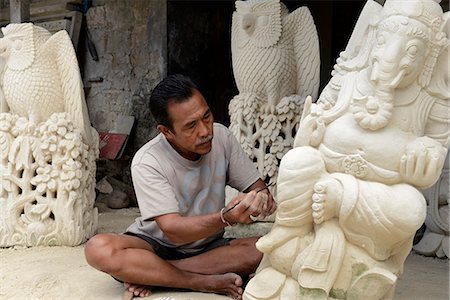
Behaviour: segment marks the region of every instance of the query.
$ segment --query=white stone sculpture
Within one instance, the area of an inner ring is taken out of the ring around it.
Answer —
[[[427,216],[425,221],[426,229],[422,238],[413,248],[418,253],[428,256],[435,256],[441,258],[450,258],[450,243],[449,238],[450,224],[450,210],[449,206],[450,202],[450,177],[449,152],[448,150],[446,162],[444,164],[444,168],[438,182],[432,187],[422,192],[423,193],[427,202]]]
[[[248,155],[255,163],[267,182],[274,184],[278,170],[278,165],[281,158],[292,146],[305,98],[309,95],[316,99],[319,85],[320,61],[318,35],[311,15],[307,7],[303,7],[289,13],[286,7],[278,0],[251,0],[247,1],[236,1],[236,10],[233,14],[232,29],[232,52],[233,70],[239,94],[232,99],[229,106],[230,120],[230,128]]]
[[[43,28],[27,23],[9,25],[1,29],[4,37],[0,39],[0,57],[4,59],[5,65],[0,74],[0,91],[3,90],[2,111],[0,115],[0,247],[19,245],[26,246],[49,245],[65,245],[72,246],[81,244],[94,234],[97,226],[97,211],[94,207],[95,195],[95,161],[98,156],[98,137],[96,132],[90,125],[78,64],[72,43],[66,31],[61,31],[53,35]]]
[[[359,19],[348,47],[338,60],[331,81],[325,88],[316,104],[306,103],[293,148],[282,159],[279,170],[277,194],[278,208],[274,225],[270,232],[258,241],[257,248],[265,254],[256,274],[247,285],[243,299],[391,299],[394,294],[396,281],[402,270],[404,262],[411,249],[415,232],[424,223],[427,203],[419,190],[433,185],[439,177],[449,144],[449,119],[448,14],[443,14],[440,4],[431,0],[387,0],[383,7],[373,1],[368,1]]]

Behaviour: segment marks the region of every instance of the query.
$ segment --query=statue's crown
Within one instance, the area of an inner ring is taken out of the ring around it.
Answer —
[[[442,0],[387,0],[384,5],[383,12],[384,18],[393,15],[400,15],[408,17],[416,20],[424,24],[435,32],[441,31],[441,27],[444,21],[443,18],[443,11],[439,3]]]
[[[391,16],[400,15],[419,21],[430,29],[429,44],[430,51],[428,55],[419,79],[419,83],[423,88],[429,84],[433,70],[436,64],[437,59],[442,50],[448,43],[447,34],[444,30],[444,13],[439,3],[442,0],[387,0],[384,5],[382,12],[382,19],[388,18]]]

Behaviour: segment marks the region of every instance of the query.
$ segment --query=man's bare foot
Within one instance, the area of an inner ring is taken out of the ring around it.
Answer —
[[[138,285],[124,282],[124,287],[135,296],[144,297],[151,295],[151,287],[149,286]]]
[[[242,278],[238,275],[234,273],[229,273],[221,275],[210,275],[206,281],[204,286],[198,290],[205,292],[210,292],[214,293],[223,294],[238,300],[242,300],[243,287],[242,289],[243,282]]]

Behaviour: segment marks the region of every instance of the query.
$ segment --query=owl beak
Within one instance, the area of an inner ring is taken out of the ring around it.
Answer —
[[[255,17],[251,14],[245,14],[243,17],[242,24],[242,28],[248,33],[246,34],[251,34],[254,30]]]

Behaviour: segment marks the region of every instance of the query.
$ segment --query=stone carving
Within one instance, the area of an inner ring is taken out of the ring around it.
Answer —
[[[233,15],[232,28],[232,57],[234,74],[239,94],[232,99],[229,106],[230,120],[230,128],[241,144],[243,148],[269,183],[275,184],[279,161],[286,152],[291,149],[305,99],[309,94],[316,100],[318,91],[320,62],[318,36],[309,8],[303,7],[289,13],[286,7],[278,0],[250,0],[248,1],[236,1],[236,10]]]
[[[449,152],[441,175],[437,183],[432,187],[424,191],[423,192],[428,205],[427,208],[427,216],[425,222],[426,230],[422,239],[412,248],[419,253],[428,256],[436,256],[440,258],[450,258],[450,253],[449,249],[450,245],[449,236],[450,224],[450,212],[449,208],[450,200],[450,187]]]
[[[97,226],[97,210],[93,208],[95,197],[95,161],[98,156],[98,137],[96,131],[90,126],[78,64],[72,44],[67,32],[61,31],[53,35],[43,28],[27,23],[9,25],[1,29],[4,36],[0,41],[0,56],[4,61],[4,67],[0,74],[2,109],[0,116],[0,247],[19,245],[26,246],[49,245],[65,245],[72,246],[81,244],[94,234]]]
[[[306,102],[293,148],[281,160],[279,171],[277,193],[278,208],[274,225],[270,232],[258,241],[257,248],[265,254],[255,276],[248,282],[243,299],[391,299],[394,294],[396,281],[402,270],[404,262],[411,249],[415,232],[425,220],[426,202],[419,190],[433,185],[439,177],[449,142],[449,115],[448,28],[448,13],[444,14],[439,4],[431,0],[387,0],[384,7],[373,1],[368,1],[357,23],[355,30],[345,51],[337,61],[332,79],[321,94],[317,103]]]

